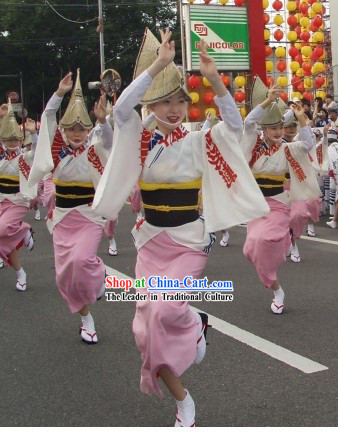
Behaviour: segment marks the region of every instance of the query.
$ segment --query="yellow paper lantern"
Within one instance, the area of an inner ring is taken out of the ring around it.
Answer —
[[[264,30],[264,40],[267,41],[270,39],[270,30],[266,28]]]
[[[240,109],[240,113],[243,119],[246,117],[247,113],[247,111],[245,107],[241,107]]]
[[[302,47],[302,44],[299,42],[297,42],[293,45],[300,51]]]
[[[298,61],[292,61],[290,64],[290,68],[292,72],[296,73],[298,70],[299,68],[300,70],[300,65]]]
[[[319,97],[324,101],[326,97],[326,93],[327,92],[323,91],[320,90],[316,92],[316,97]]]
[[[299,23],[302,16],[301,13],[297,12],[299,13],[294,14],[295,17],[298,23]]]
[[[311,18],[311,19],[315,18],[316,14],[312,8],[311,7],[308,11],[309,18]]]
[[[304,80],[304,87],[307,89],[313,88],[313,81],[310,77],[306,77]]]
[[[287,78],[284,76],[279,76],[277,80],[277,84],[281,87],[286,87],[287,85]]]
[[[188,0],[189,3],[193,3],[197,0]]]
[[[315,14],[320,14],[322,11],[322,3],[318,2],[316,2],[312,4],[312,10],[313,10]]]
[[[207,108],[205,111],[205,115],[207,118],[208,113],[209,113],[214,116],[216,116],[217,113],[215,108]]]
[[[206,77],[203,77],[203,80],[202,80],[205,87],[211,87],[211,84]]]
[[[311,74],[314,75],[315,75],[319,72],[316,72],[316,70],[313,65],[311,69]]]
[[[272,72],[273,68],[273,62],[269,60],[267,61],[266,62],[266,71],[268,72]]]
[[[295,11],[297,8],[297,6],[296,1],[288,1],[287,6],[288,11],[291,12]]]
[[[296,71],[296,75],[300,78],[303,78],[304,74],[304,72],[302,68],[300,68]]]
[[[282,58],[286,56],[286,51],[284,47],[277,47],[275,51],[275,53],[278,58]]]
[[[308,57],[310,57],[312,53],[312,48],[309,46],[305,46],[301,48],[301,52],[303,56]]]
[[[199,102],[200,97],[198,93],[196,92],[190,92],[189,95],[193,104],[195,104]]]
[[[300,20],[300,24],[302,27],[306,27],[309,26],[310,22],[310,19],[307,17],[302,17]]]
[[[325,67],[324,63],[320,62],[316,62],[313,67],[314,67],[317,72],[315,73],[322,73],[325,69]]]
[[[246,80],[244,76],[237,76],[235,79],[235,85],[238,87],[244,87],[246,83]]]
[[[292,100],[297,99],[301,100],[302,98],[302,96],[300,92],[292,92],[291,97]]]
[[[289,31],[287,34],[287,39],[291,42],[293,42],[297,40],[298,36],[296,32],[294,31]]]
[[[222,5],[226,5],[227,4],[229,0],[219,0],[219,3]]]
[[[317,31],[319,32],[315,32],[313,36],[314,41],[318,43],[319,42],[323,42],[324,40],[324,34],[325,33]]]
[[[269,0],[264,0],[262,1],[263,5],[263,9],[267,9],[269,5]]]
[[[284,21],[283,17],[279,14],[277,14],[274,18],[274,22],[277,26],[281,26],[282,25]]]

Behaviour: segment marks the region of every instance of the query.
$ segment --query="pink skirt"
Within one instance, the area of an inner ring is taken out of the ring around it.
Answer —
[[[61,295],[67,303],[69,308],[72,313],[78,312],[86,305],[95,303],[104,282],[105,274],[105,267],[102,260],[97,256],[97,252],[102,236],[102,227],[92,222],[83,216],[76,210],[72,210],[64,219],[55,226],[53,232],[53,238],[55,262],[56,282]]]
[[[104,234],[109,238],[113,238],[114,236],[115,229],[118,222],[118,219],[117,219],[113,221],[108,219],[104,227]]]
[[[55,206],[55,186],[53,182],[53,178],[49,178],[46,180],[44,180],[44,203],[48,213],[46,214],[49,216],[53,210]]]
[[[244,255],[252,262],[260,279],[265,286],[269,289],[277,279],[277,270],[282,263],[286,260],[285,254],[291,243],[289,231],[290,223],[290,207],[271,198],[265,198],[270,208],[269,214],[265,216],[248,223],[247,230],[247,236],[243,250]]]
[[[137,213],[141,211],[141,205],[142,199],[140,190],[138,185],[136,184],[132,193],[129,197],[129,200],[131,204],[132,211],[135,213]]]
[[[159,301],[150,301],[148,295],[148,301],[136,301],[136,311],[133,323],[133,331],[137,347],[141,354],[142,361],[140,390],[147,395],[154,393],[162,398],[163,394],[159,386],[157,373],[161,367],[167,367],[173,372],[175,376],[180,377],[193,363],[196,357],[198,333],[198,323],[196,314],[191,311],[188,302],[182,301],[162,301],[161,292],[157,291]],[[144,245],[138,252],[136,267],[136,278],[155,276],[173,278],[181,280],[188,275],[198,278],[204,270],[208,257],[205,253],[194,250],[176,243],[163,231]],[[147,289],[138,289],[139,293],[147,293]]]
[[[23,221],[29,209],[22,205],[18,205],[13,203],[7,199],[6,199],[0,203],[0,257],[8,266],[9,264],[8,257],[10,253],[14,251],[22,241],[30,227],[27,223]]]
[[[306,223],[310,220],[313,222],[318,222],[321,206],[321,199],[319,198],[312,199],[301,201],[292,202],[291,207],[291,214],[290,228],[292,229],[293,235],[296,239],[299,239],[303,233]]]

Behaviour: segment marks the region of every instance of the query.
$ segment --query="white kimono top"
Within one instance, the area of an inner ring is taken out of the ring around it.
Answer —
[[[116,218],[134,184],[140,179],[144,183],[167,185],[174,183],[191,182],[202,178],[203,205],[205,222],[201,219],[175,227],[160,227],[154,226],[145,221],[134,228],[132,234],[138,249],[155,236],[164,230],[176,243],[207,252],[215,238],[210,233],[260,217],[268,213],[269,209],[260,191],[244,158],[239,145],[239,138],[242,134],[242,120],[232,97],[228,94],[220,99],[216,97],[215,101],[219,107],[223,120],[212,129],[195,132],[190,132],[181,125],[166,136],[158,130],[150,131],[144,128],[139,115],[134,110],[151,84],[152,79],[146,70],[123,92],[114,108],[114,118],[115,124],[113,149],[102,177],[96,190],[93,206],[97,212],[110,219]]]

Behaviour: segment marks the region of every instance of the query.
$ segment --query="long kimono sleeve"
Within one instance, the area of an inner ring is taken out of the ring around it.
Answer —
[[[258,186],[246,161],[235,133],[225,122],[220,122],[211,129],[193,133],[192,137],[193,141],[192,145],[195,168],[202,173],[203,212],[207,232],[213,232],[228,228],[264,216],[269,212],[269,208]]]
[[[41,117],[41,126],[36,148],[36,153],[30,173],[28,181],[28,185],[32,186],[53,170],[54,166],[51,149],[57,125],[56,118],[56,114],[61,104],[63,98],[54,94],[47,104],[46,108]]]

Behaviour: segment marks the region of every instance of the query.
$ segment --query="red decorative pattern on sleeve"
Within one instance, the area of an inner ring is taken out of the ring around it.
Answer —
[[[317,158],[319,165],[322,165],[323,161],[323,151],[321,143],[317,148],[316,150]]]
[[[29,175],[30,171],[30,167],[26,161],[25,162],[24,158],[22,154],[19,159],[18,165],[19,167],[20,172],[22,173],[26,180],[28,180]]]
[[[88,151],[88,160],[92,165],[100,174],[101,175],[103,174],[104,168],[99,157],[95,151],[94,145],[91,145]]]
[[[237,180],[237,175],[225,161],[211,137],[211,129],[205,134],[206,140],[206,147],[207,151],[208,161],[211,165],[214,165],[216,170],[226,183],[227,188],[230,188],[232,184]]]
[[[296,175],[300,182],[305,180],[306,178],[306,176],[304,172],[299,164],[292,156],[289,148],[286,145],[285,149],[285,153],[287,161],[289,162]]]
[[[142,134],[140,144],[140,162],[142,167],[144,166],[145,160],[148,154],[149,144],[152,137],[152,133],[148,130],[144,128],[142,132]]]
[[[61,149],[66,147],[66,143],[64,141],[61,133],[59,129],[57,129],[55,133],[51,149],[53,162],[54,164],[54,171],[60,161],[60,160],[59,156]]]

